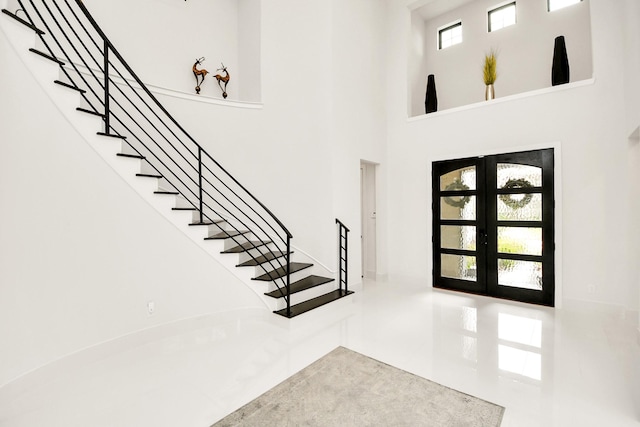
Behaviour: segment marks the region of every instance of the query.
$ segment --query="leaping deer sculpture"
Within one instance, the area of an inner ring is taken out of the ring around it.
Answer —
[[[196,68],[205,60],[205,57],[200,57],[202,58],[197,59],[192,68],[193,73],[196,80],[196,84],[195,91],[196,89],[196,94],[199,94],[201,89],[200,86],[204,81],[205,78],[208,73],[209,72],[205,69],[200,69]]]
[[[225,73],[227,75],[223,76],[219,75],[221,74],[217,74],[213,76],[217,81],[219,86],[223,93],[223,98],[227,99],[228,93],[227,95],[226,88],[228,83],[230,79],[230,76],[227,70],[227,66],[226,68],[223,63],[221,63],[222,67],[223,68],[217,69],[217,71],[221,71]]]

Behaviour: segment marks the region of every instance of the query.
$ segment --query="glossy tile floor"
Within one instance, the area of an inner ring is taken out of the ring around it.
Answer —
[[[197,318],[157,328],[85,351],[50,365],[0,389],[0,427],[75,427],[154,426],[207,427],[340,345],[440,383],[507,407],[502,426],[640,426],[640,348],[636,338],[637,317],[575,302],[557,310],[437,290],[409,281],[366,281],[353,296],[290,321],[265,311],[249,311]]]

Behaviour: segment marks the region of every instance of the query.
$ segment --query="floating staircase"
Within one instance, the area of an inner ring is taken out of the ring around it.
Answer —
[[[46,66],[30,67],[31,71],[44,87],[48,83],[73,95],[50,95],[71,122],[83,122],[77,127],[89,142],[120,174],[135,174],[136,189],[166,215],[178,215],[186,233],[257,292],[275,313],[290,318],[352,294],[347,285],[347,268],[346,227],[336,219],[340,232],[340,262],[338,282],[312,263],[292,261],[291,234],[280,220],[198,145],[164,108],[131,69],[104,34],[80,0],[36,1],[5,0],[4,4],[17,6],[14,11],[3,9],[4,18],[0,25],[23,59],[32,54],[42,59],[59,77],[48,80]],[[36,35],[35,47],[27,47],[29,34]],[[87,132],[86,120],[93,120],[94,133]],[[173,199],[168,209],[167,198]]]

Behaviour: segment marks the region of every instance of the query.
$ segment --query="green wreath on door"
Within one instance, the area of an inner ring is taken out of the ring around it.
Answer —
[[[533,194],[529,193],[524,195],[521,199],[512,198],[513,194],[503,194],[499,195],[500,200],[506,205],[512,209],[515,210],[522,208],[529,204],[533,197]],[[528,188],[532,188],[533,186],[528,180],[524,179],[509,179],[503,187],[505,189],[513,189]]]
[[[463,208],[470,200],[470,196],[466,195],[467,196],[448,196],[444,198],[444,202],[449,205],[455,207],[459,208]],[[452,183],[445,187],[445,191],[466,191],[471,189],[457,178],[455,178]]]

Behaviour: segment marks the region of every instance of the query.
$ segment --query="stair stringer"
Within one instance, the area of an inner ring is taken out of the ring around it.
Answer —
[[[263,294],[275,288],[272,283],[252,280],[256,274],[253,268],[237,268],[240,256],[235,254],[221,254],[225,247],[225,240],[204,240],[209,235],[207,227],[193,227],[189,225],[192,221],[193,213],[189,211],[177,211],[172,209],[181,205],[180,196],[153,194],[162,187],[156,178],[136,177],[137,173],[144,172],[143,161],[133,158],[120,157],[122,140],[98,135],[103,128],[103,122],[101,117],[91,115],[75,110],[81,103],[81,95],[76,91],[54,83],[57,78],[64,81],[59,65],[28,50],[38,45],[38,37],[32,30],[9,18],[1,17],[0,27],[17,56],[62,115],[90,147],[144,200],[213,259],[221,265],[257,294],[268,309],[274,311],[284,308],[285,304],[282,299],[276,300]],[[291,275],[292,282],[306,275],[313,274],[334,277],[334,273],[324,266],[312,261],[311,257],[302,252],[304,256],[296,255],[314,263],[313,267]],[[306,299],[336,288],[335,281],[292,298],[292,305],[300,299]]]

